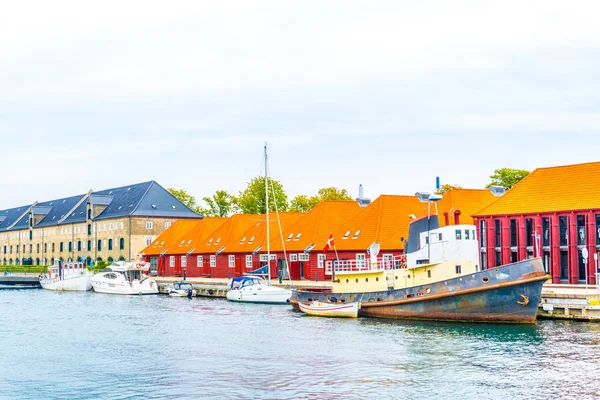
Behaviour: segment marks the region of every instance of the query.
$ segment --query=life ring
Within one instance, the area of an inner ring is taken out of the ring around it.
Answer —
[[[404,269],[408,268],[407,267],[406,257],[405,255],[401,255],[399,259],[401,268]]]

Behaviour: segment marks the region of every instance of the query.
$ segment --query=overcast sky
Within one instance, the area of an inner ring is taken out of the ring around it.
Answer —
[[[188,191],[198,199],[223,189],[236,194],[261,172],[264,141],[268,142],[272,177],[282,183],[290,199],[297,194],[315,195],[319,188],[333,186],[346,189],[355,197],[362,182],[367,197],[374,198],[381,194],[407,194],[434,189],[435,179],[469,188],[484,188],[495,168],[507,167],[532,170],[539,167],[600,160],[600,2],[596,1],[336,1],[119,1],[4,2],[0,18],[0,209],[150,180]]]

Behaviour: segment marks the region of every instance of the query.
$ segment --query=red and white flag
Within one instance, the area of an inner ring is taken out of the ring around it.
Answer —
[[[329,250],[335,246],[333,236],[331,233],[330,236],[324,248],[323,249],[323,253],[325,253]]]

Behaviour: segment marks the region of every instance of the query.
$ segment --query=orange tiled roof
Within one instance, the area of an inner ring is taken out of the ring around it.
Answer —
[[[404,248],[401,238],[408,239],[408,227],[411,221],[409,215],[414,214],[417,218],[427,214],[427,204],[422,202],[415,196],[389,195],[381,195],[353,218],[346,222],[333,233],[334,241],[338,251],[343,250],[366,250],[373,242],[378,242],[383,250],[400,250]],[[316,245],[319,250],[324,248],[327,237],[320,243]]]
[[[174,240],[178,240],[179,237],[189,231],[198,224],[202,224],[206,219],[201,220],[177,220],[155,240],[141,252],[141,254],[148,255],[159,255],[165,251],[173,244]]]
[[[259,221],[264,219],[264,215],[256,214],[235,214],[225,220],[223,224],[214,231],[204,237],[202,241],[198,241],[193,252],[195,254],[200,254],[217,253],[218,250],[227,251],[226,249],[227,245],[231,244],[234,239],[236,239],[244,232]]]
[[[286,251],[304,251],[308,246],[313,245],[317,248],[320,246],[324,246],[329,236],[340,224],[356,215],[361,209],[357,202],[353,201],[322,201],[295,223],[288,228],[284,230],[283,235],[284,240],[282,244],[281,237],[276,238],[271,241],[271,247],[272,251],[283,251],[284,245]]]
[[[472,215],[476,212],[487,206],[498,199],[489,189],[451,189],[443,195],[443,199],[438,202],[438,213],[441,227],[445,225],[444,213],[448,213],[450,225],[454,220],[453,215],[454,211],[460,210],[460,224],[473,224],[473,220]]]
[[[233,238],[227,245],[226,250],[227,253],[251,253],[260,246],[260,252],[267,252],[266,239],[266,217],[263,215],[261,220],[259,220],[247,230],[237,238]],[[280,232],[279,223],[281,224],[281,231],[285,231],[288,227],[296,222],[305,215],[305,213],[293,212],[279,212],[279,222],[276,212],[269,212],[270,240],[273,241],[280,236]]]
[[[526,214],[565,211],[593,209],[600,209],[600,162],[542,168],[538,168],[527,176],[495,202],[473,214],[478,217],[500,215]]]
[[[227,218],[219,217],[205,217],[204,219],[187,231],[182,231],[173,235],[165,254],[186,254],[195,248],[198,243],[204,243],[204,239],[226,222]]]

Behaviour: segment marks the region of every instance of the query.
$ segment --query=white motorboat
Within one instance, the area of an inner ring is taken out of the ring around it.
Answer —
[[[62,261],[58,261],[52,266],[48,268],[48,272],[40,277],[40,283],[43,289],[59,291],[88,291],[92,289],[91,280],[93,273],[86,268],[83,263],[75,262],[62,263]]]
[[[94,275],[91,280],[91,283],[95,292],[102,293],[127,295],[138,294],[158,294],[158,286],[155,280],[144,274],[150,267],[150,263],[146,262],[130,262],[118,261],[107,267],[100,273]]]
[[[226,296],[228,300],[239,302],[257,303],[280,304],[288,304],[291,293],[291,289],[286,289],[271,285],[263,278],[255,276],[234,277],[230,282]]]
[[[357,318],[360,305],[358,302],[339,304],[341,303],[325,303],[317,301],[313,301],[311,304],[298,303],[300,310],[308,315],[330,317],[338,317]]]
[[[194,290],[192,284],[187,282],[174,282],[172,286],[167,288],[168,294],[173,297],[188,297],[190,298],[196,295],[196,290]]]

